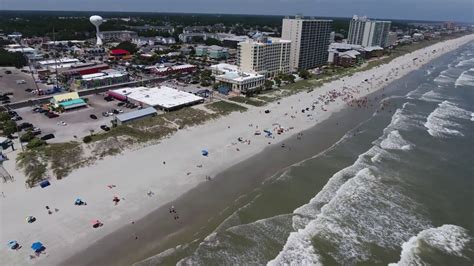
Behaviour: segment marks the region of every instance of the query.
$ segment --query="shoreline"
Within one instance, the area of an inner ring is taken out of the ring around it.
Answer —
[[[14,183],[4,185],[7,198],[2,200],[2,211],[11,214],[8,218],[2,218],[2,227],[8,233],[2,234],[1,240],[6,241],[14,236],[26,249],[15,253],[1,251],[6,263],[21,264],[28,262],[47,264],[55,264],[64,261],[108,237],[113,235],[117,236],[116,243],[124,243],[130,235],[120,237],[116,232],[130,226],[132,220],[136,225],[140,216],[144,219],[161,208],[166,210],[168,202],[172,202],[192,189],[203,189],[204,184],[226,186],[218,177],[212,182],[204,182],[204,175],[214,176],[258,154],[267,149],[281,149],[279,145],[269,145],[263,136],[253,137],[254,128],[247,126],[251,123],[260,125],[260,129],[271,128],[276,121],[286,128],[296,128],[270,141],[272,144],[287,140],[294,134],[335,119],[327,119],[332,115],[337,114],[345,105],[340,99],[327,106],[327,112],[316,111],[317,121],[299,115],[294,120],[285,115],[284,107],[295,106],[299,109],[304,106],[310,106],[313,98],[305,97],[307,92],[302,92],[280,100],[281,104],[271,103],[264,107],[254,107],[243,113],[236,113],[202,125],[181,130],[171,137],[158,144],[105,159],[85,169],[76,170],[66,179],[52,182],[52,186],[43,191],[39,188],[24,191],[20,173],[14,170],[12,159],[5,164],[18,180]],[[311,93],[311,95],[322,94],[333,89],[339,89],[347,83],[351,86],[358,84],[363,88],[368,87],[363,82],[364,78],[374,74],[378,82],[356,96],[362,97],[379,90],[391,82],[422,66],[432,59],[453,50],[474,37],[470,35],[460,38],[439,43],[400,57],[387,64],[326,84]],[[43,241],[47,249],[46,254],[35,261],[27,260],[27,247],[32,241]],[[104,222],[104,227],[94,231],[89,224],[90,219],[98,219]],[[34,215],[39,220],[31,225],[21,224],[27,215]],[[73,206],[73,200],[77,197],[82,197],[89,205],[82,207]],[[241,144],[231,145],[237,141],[237,136],[252,140],[252,145]],[[44,211],[44,204],[61,210],[49,216]],[[124,199],[117,206],[113,206],[111,199],[116,194]],[[393,75],[393,69],[404,64],[407,68],[399,69],[400,75]],[[201,156],[200,151],[206,147],[210,153],[208,158]],[[145,195],[150,189],[156,194],[152,198]],[[263,114],[263,109],[271,109],[271,114]],[[115,189],[107,189],[108,184],[117,185]],[[432,47],[436,47],[436,54],[431,54]],[[50,228],[42,228],[46,221]],[[195,168],[200,164],[204,164],[204,168]],[[415,57],[420,59],[416,62],[411,61]],[[102,247],[101,254],[108,247]]]

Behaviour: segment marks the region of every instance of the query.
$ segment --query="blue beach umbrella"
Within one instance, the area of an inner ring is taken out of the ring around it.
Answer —
[[[201,152],[203,156],[208,156],[208,151],[206,150],[202,150]]]
[[[35,252],[37,252],[41,251],[44,247],[42,243],[40,242],[36,242],[32,244],[31,247]]]

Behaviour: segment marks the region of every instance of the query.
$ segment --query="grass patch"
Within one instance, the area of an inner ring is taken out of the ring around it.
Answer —
[[[47,165],[43,161],[38,151],[32,150],[27,150],[18,154],[16,161],[18,167],[22,169],[26,177],[26,184],[30,187],[32,187],[45,178],[46,170],[47,172]]]
[[[83,157],[83,150],[81,144],[77,142],[66,142],[68,143],[51,144],[29,149],[20,153],[17,158],[17,165],[25,174],[27,178],[26,182],[28,186],[32,187],[42,180],[46,179],[48,168],[56,179],[61,179],[67,176],[72,170],[80,167],[87,163],[89,159]]]
[[[183,108],[176,111],[166,113],[158,116],[177,125],[181,128],[188,126],[192,126],[201,124],[210,119],[215,118],[215,115],[209,113],[203,110],[196,109],[192,108]]]
[[[246,107],[239,105],[238,104],[224,101],[220,101],[209,104],[208,103],[205,107],[211,110],[220,115],[227,115],[233,112],[244,112],[248,109]]]
[[[266,103],[266,101],[261,101],[257,99],[253,98],[239,96],[235,96],[228,99],[228,100],[240,103],[242,103],[254,106],[264,106]]]
[[[87,159],[83,158],[83,149],[80,143],[76,142],[68,142],[64,143],[51,144],[38,148],[39,151],[43,152],[44,156],[50,163],[50,167],[54,175],[57,179],[61,179],[67,176],[72,170],[80,167],[87,162]]]

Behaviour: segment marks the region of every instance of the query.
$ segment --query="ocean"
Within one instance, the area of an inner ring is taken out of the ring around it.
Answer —
[[[138,264],[221,265],[280,264],[308,265],[474,265],[474,44],[470,43],[453,52],[446,54],[388,86],[384,94],[383,90],[370,98],[373,107],[368,118],[349,131],[337,142],[324,152],[315,154],[269,177],[259,186],[245,195],[246,200],[205,236],[169,249]]]

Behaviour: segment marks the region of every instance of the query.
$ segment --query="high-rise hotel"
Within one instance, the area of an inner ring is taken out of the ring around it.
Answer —
[[[330,36],[332,28],[332,20],[326,20],[307,18],[297,16],[294,18],[284,18],[282,28],[282,39],[291,41],[290,66],[292,71],[296,71],[300,69],[311,69],[326,64],[328,59],[328,50],[330,42]]]
[[[287,40],[283,40],[276,38],[268,38],[263,36],[253,40],[249,40],[238,44],[238,65],[240,70],[244,72],[264,74],[267,77],[274,77],[281,73],[285,74],[290,72],[290,48],[291,42]]]
[[[348,35],[348,44],[354,44],[361,45],[366,47],[375,46],[379,46],[384,48],[389,46],[388,40],[388,36],[390,29],[391,21],[379,21],[371,20],[366,17],[359,17],[356,15],[354,15],[350,23]]]

